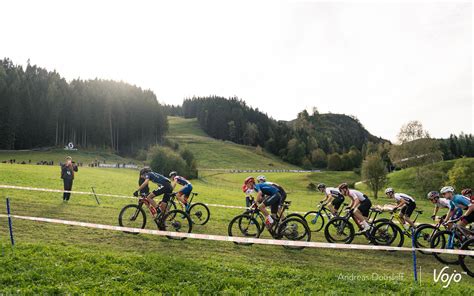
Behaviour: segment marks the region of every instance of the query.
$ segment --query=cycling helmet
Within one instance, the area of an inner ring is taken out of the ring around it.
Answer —
[[[343,183],[339,185],[338,188],[340,190],[344,189],[348,189],[348,184],[347,183]]]
[[[244,182],[245,186],[246,185],[251,182],[255,183],[255,178],[251,176],[249,177],[247,177]]]
[[[140,170],[140,175],[143,175],[151,172],[151,169],[149,167],[145,167]]]
[[[261,175],[257,177],[257,181],[260,183],[262,183],[266,182],[266,180],[265,176]]]
[[[470,188],[465,188],[467,189],[463,189],[461,192],[462,195],[465,196],[469,195],[470,193],[472,196],[472,189]]]
[[[393,194],[394,193],[394,189],[392,188],[388,188],[385,190],[385,194],[389,194],[389,193]]]
[[[322,189],[326,188],[326,185],[323,183],[319,183],[317,186],[318,189]]]
[[[451,186],[447,186],[443,187],[440,191],[441,194],[448,193],[446,192],[450,192],[454,193],[454,188]]]
[[[432,191],[427,194],[427,198],[430,200],[433,200],[435,198],[439,198],[439,193],[436,191]]]
[[[177,172],[176,171],[172,171],[171,173],[170,171],[169,177],[173,177],[177,175]]]

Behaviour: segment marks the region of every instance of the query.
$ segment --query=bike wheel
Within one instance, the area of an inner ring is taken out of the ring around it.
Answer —
[[[233,218],[229,224],[228,229],[228,235],[235,237],[245,237],[258,238],[263,230],[262,231],[258,221],[252,215],[244,213]],[[254,243],[244,243],[234,242],[235,244],[242,245],[251,245]]]
[[[144,229],[146,224],[146,216],[145,212],[142,208],[142,206],[133,204],[125,206],[120,212],[118,219],[119,225],[122,227],[139,228]],[[139,233],[133,232],[124,232],[126,233],[135,234]]]
[[[391,222],[378,222],[373,228],[370,233],[370,236],[373,243],[377,245],[389,246],[393,244],[396,239],[398,235],[398,226]]]
[[[157,221],[158,229],[165,231],[177,232],[182,233],[191,233],[192,229],[192,222],[188,214],[183,211],[179,210],[172,210],[167,213]],[[187,239],[185,237],[171,236],[167,236],[168,239],[181,240]]]
[[[460,254],[459,259],[460,264],[463,269],[469,276],[474,277],[474,256],[467,256],[461,255]],[[464,250],[474,251],[474,238],[471,238],[463,243],[461,249]]]
[[[341,217],[337,217],[330,220],[327,224],[324,231],[326,240],[331,243],[341,243],[350,244],[354,238],[355,234],[354,228],[351,222],[350,222],[345,218]]]
[[[459,249],[462,245],[459,237],[456,233],[454,236],[451,231],[443,230],[445,231],[440,231],[435,234],[432,239],[429,246],[433,249]],[[459,260],[458,256],[450,254],[434,253],[433,254],[437,260],[444,264],[459,264]]]
[[[308,211],[304,216],[304,218],[308,225],[310,229],[310,231],[314,232],[318,232],[322,230],[325,224],[325,221],[323,216],[320,212],[316,211]]]
[[[205,204],[201,203],[196,203],[191,205],[188,212],[191,219],[194,224],[200,225],[204,225],[209,221],[210,217],[210,213],[209,209]]]
[[[420,224],[416,229],[415,234],[414,232],[415,242],[415,246],[418,248],[430,248],[430,244],[432,239],[434,235],[438,230],[438,228],[430,224]],[[420,253],[425,254],[431,254],[430,252],[422,251],[420,251]]]
[[[278,239],[282,239],[296,241],[303,241],[309,242],[311,239],[311,232],[305,220],[297,217],[289,217],[282,222],[279,226],[277,231],[277,235]],[[283,246],[286,248],[291,249],[295,249],[300,250],[305,248],[302,246]]]

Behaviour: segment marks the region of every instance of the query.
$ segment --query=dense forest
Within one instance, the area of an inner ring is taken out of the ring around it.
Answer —
[[[49,146],[63,146],[72,141],[77,147],[108,149],[121,154],[133,154],[137,151],[159,141],[167,130],[167,119],[163,108],[158,102],[154,93],[125,83],[103,80],[74,80],[69,83],[56,72],[47,70],[28,63],[25,69],[12,63],[8,58],[0,61],[0,149],[26,149]]]
[[[472,134],[464,134],[462,133],[458,136],[452,134],[449,138],[445,139],[439,139],[440,145],[440,149],[443,154],[443,159],[446,160],[454,159],[466,156],[467,157],[474,157],[474,138]]]

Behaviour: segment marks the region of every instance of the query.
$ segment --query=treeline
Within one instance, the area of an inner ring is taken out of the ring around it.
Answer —
[[[102,80],[74,80],[69,83],[56,72],[47,70],[28,63],[25,69],[12,63],[8,58],[0,61],[0,149],[27,149],[48,146],[63,146],[70,142],[81,148],[95,148],[106,149],[123,154],[133,154],[140,149],[160,141],[168,127],[165,113],[153,92],[121,82]]]
[[[440,149],[443,154],[443,159],[446,160],[454,159],[462,157],[474,157],[474,138],[472,134],[464,134],[462,133],[458,136],[452,134],[449,138],[445,139],[439,139],[440,145]]]
[[[289,122],[277,121],[256,109],[247,106],[245,102],[237,98],[214,97],[197,97],[185,100],[181,108],[177,106],[166,106],[168,115],[182,116],[189,118],[197,118],[202,128],[211,136],[215,138],[252,146],[259,146],[289,162],[307,168],[328,168],[338,170],[345,170],[360,167],[363,157],[362,151],[367,143],[383,143],[387,141],[371,135],[360,123],[357,119],[349,116],[337,114],[319,114],[315,108],[311,115],[306,111],[302,111],[294,121]]]

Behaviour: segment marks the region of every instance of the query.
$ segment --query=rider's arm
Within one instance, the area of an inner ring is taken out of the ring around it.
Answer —
[[[470,214],[474,211],[474,204],[471,204],[467,209],[467,210],[464,214],[464,216],[468,216]]]
[[[437,205],[435,205],[434,211],[432,217],[435,217],[436,215],[439,210],[439,206]]]
[[[352,203],[351,206],[351,207],[354,211],[360,204],[360,200],[357,198],[355,198]]]
[[[407,202],[403,199],[401,199],[397,206],[395,206],[393,210],[396,210],[401,207],[405,205],[406,203]]]
[[[331,194],[327,194],[326,192],[325,197],[321,202],[322,203],[329,203],[333,200],[331,200],[332,196]]]
[[[174,180],[171,184],[173,190],[174,190],[177,184],[176,180],[175,182]]]
[[[147,177],[144,181],[139,187],[137,191],[139,192],[148,185],[149,181],[149,180]]]
[[[455,212],[455,208],[454,206],[450,204],[449,210],[444,221],[449,221],[451,217],[454,213]]]

